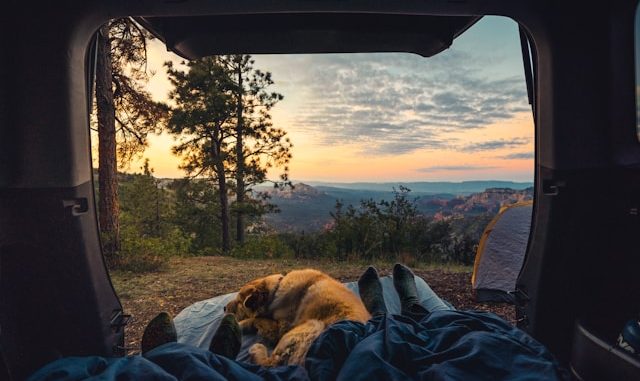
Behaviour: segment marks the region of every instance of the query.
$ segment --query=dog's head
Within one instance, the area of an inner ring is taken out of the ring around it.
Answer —
[[[282,274],[274,274],[251,281],[242,287],[235,298],[226,305],[225,312],[234,314],[237,320],[242,320],[259,316],[266,316],[268,311],[269,304],[272,302],[272,298],[283,276]]]

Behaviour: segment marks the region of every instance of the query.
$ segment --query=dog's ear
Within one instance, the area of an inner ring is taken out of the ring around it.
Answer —
[[[261,284],[252,291],[250,295],[246,297],[243,303],[245,307],[253,310],[257,310],[261,306],[267,305],[268,294],[269,294],[265,284]]]

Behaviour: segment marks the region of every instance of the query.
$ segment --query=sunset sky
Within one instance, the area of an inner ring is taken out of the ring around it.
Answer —
[[[432,58],[403,53],[307,55],[255,55],[255,67],[272,73],[275,84],[272,89],[283,94],[285,98],[273,110],[273,123],[287,131],[294,144],[289,176],[295,181],[453,181],[487,179],[533,181],[534,131],[531,110],[528,104],[516,22],[500,17],[486,17],[453,42],[452,48]],[[178,169],[179,159],[171,154],[170,148],[174,143],[170,135],[152,136],[144,156],[149,159],[157,177],[181,177],[184,173]],[[156,100],[166,101],[170,86],[162,63],[168,60],[181,61],[179,57],[167,52],[159,41],[150,44],[149,67],[155,73],[147,86]],[[139,161],[132,164],[129,171],[137,171],[141,165]]]

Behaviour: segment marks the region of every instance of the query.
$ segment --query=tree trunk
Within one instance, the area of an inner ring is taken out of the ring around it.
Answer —
[[[245,239],[244,203],[245,197],[244,170],[243,136],[243,100],[242,65],[241,66],[242,58],[240,58],[237,69],[238,85],[237,95],[237,110],[236,141],[236,157],[237,161],[236,178],[237,191],[236,202],[238,208],[237,215],[236,240],[240,243],[244,243]]]
[[[159,191],[159,183],[158,181],[154,179],[155,191],[155,226],[154,230],[156,237],[160,237],[160,203],[159,196],[160,198]]]
[[[105,239],[104,244],[105,254],[109,260],[120,248],[119,223],[119,213],[116,144],[115,115],[115,109],[112,86],[112,66],[110,52],[109,28],[106,24],[100,30],[98,37],[98,47],[96,69],[96,94],[99,148],[99,201],[98,206],[100,231]]]
[[[220,206],[221,234],[222,242],[222,249],[224,254],[229,253],[230,249],[229,216],[228,197],[227,190],[225,164],[223,159],[221,156],[221,144],[219,136],[220,132],[219,130],[215,132],[218,137],[214,142],[214,152],[211,153],[218,182]]]
[[[216,164],[216,169],[218,181],[220,205],[221,230],[222,242],[222,249],[224,254],[229,253],[230,249],[229,216],[228,199],[224,167],[220,164]]]

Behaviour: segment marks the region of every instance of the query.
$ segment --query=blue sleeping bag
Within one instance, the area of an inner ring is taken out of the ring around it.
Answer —
[[[545,347],[520,330],[510,325],[493,313],[448,310],[433,312],[418,322],[400,315],[390,315],[370,321],[366,324],[344,321],[333,325],[311,346],[306,365],[310,379],[315,380],[539,380],[560,380],[569,378]]]
[[[31,375],[30,380],[300,380],[453,380],[563,380],[569,378],[546,348],[526,334],[492,313],[453,310],[439,299],[420,278],[415,278],[422,304],[431,306],[433,312],[419,321],[395,314],[398,309],[397,295],[388,292],[392,285],[389,277],[381,278],[389,314],[371,320],[365,324],[349,321],[339,322],[329,327],[314,343],[308,352],[305,366],[288,366],[265,368],[247,363],[242,352],[235,361],[207,351],[208,341],[202,336],[210,336],[217,326],[219,302],[229,299],[232,295],[225,295],[198,303],[186,309],[176,319],[180,343],[168,343],[149,352],[143,357],[139,355],[122,358],[82,357],[68,357],[53,362]],[[256,339],[243,340],[243,350]],[[187,324],[186,316],[191,317],[191,325]],[[355,284],[347,284],[353,290]],[[214,314],[204,312],[216,310]],[[428,300],[433,296],[438,299]]]

